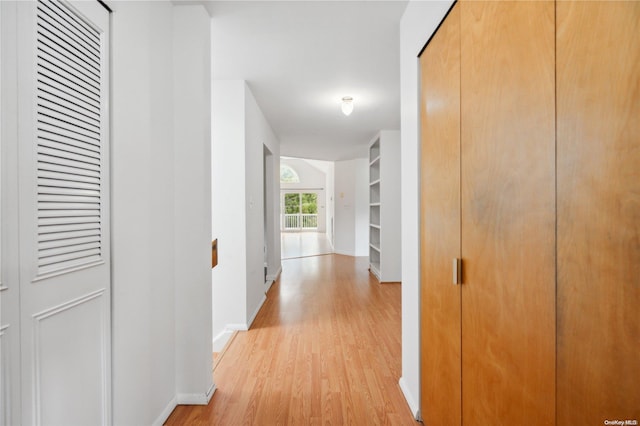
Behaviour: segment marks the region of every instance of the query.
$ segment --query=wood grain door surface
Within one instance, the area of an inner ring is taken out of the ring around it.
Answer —
[[[640,90],[640,2],[574,2],[557,2],[557,75],[558,249],[558,425],[604,424],[605,420],[640,420]]]
[[[555,170],[554,3],[550,1],[534,2],[464,2],[461,11],[461,26],[464,30],[461,42],[461,156],[462,252],[465,278],[462,288],[462,381],[463,418],[466,424],[517,424],[546,425],[555,422]]]
[[[420,58],[422,91],[421,104],[421,185],[422,189],[421,206],[421,259],[422,305],[421,345],[422,359],[421,380],[423,384],[421,396],[422,416],[426,425],[461,425],[461,364],[460,331],[461,297],[460,286],[452,285],[452,258],[460,258],[460,17],[459,4],[456,4]]]

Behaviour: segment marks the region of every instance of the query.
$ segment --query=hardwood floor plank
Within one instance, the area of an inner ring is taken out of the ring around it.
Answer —
[[[273,286],[250,331],[238,332],[214,371],[217,390],[208,406],[178,406],[167,421],[168,425],[416,425],[398,385],[401,369],[401,337],[400,284],[378,284],[367,271],[367,259],[336,255],[284,260],[282,277]]]

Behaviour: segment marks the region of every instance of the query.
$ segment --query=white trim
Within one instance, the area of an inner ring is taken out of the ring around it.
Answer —
[[[334,254],[344,255],[354,257],[356,257],[354,252],[350,252],[339,250],[334,250]]]
[[[210,401],[212,397],[215,392],[216,388],[215,384],[212,384],[206,393],[184,394],[176,394],[176,400],[178,405],[207,405]]]
[[[224,348],[236,330],[228,329],[230,328],[226,328],[213,338],[213,352],[221,352]]]
[[[282,271],[282,266],[281,264],[275,274],[268,274],[266,277],[267,282],[266,280],[265,284],[264,289],[265,296],[273,284],[278,278],[280,275]]]
[[[266,277],[267,281],[270,281],[275,282],[278,278],[280,275],[282,271],[282,265],[279,265],[278,269],[275,274],[268,274]]]
[[[178,405],[208,405],[212,397],[216,390],[216,386],[213,382],[208,390],[205,394],[179,394],[173,397],[165,407],[155,421],[152,422],[152,426],[162,426],[166,421]]]
[[[232,324],[227,324],[225,328],[226,330],[245,331],[249,330],[247,324],[239,323],[230,323]]]
[[[417,421],[421,421],[421,417],[420,408],[415,399],[411,393],[403,376],[399,380],[399,385],[406,401],[414,417]]]
[[[250,328],[258,313],[264,304],[267,298],[266,299],[266,295],[264,295],[261,300],[256,309],[250,318],[247,324],[247,330]]]
[[[162,411],[155,421],[152,422],[152,426],[162,426],[169,417],[173,411],[177,406],[176,397],[173,397]]]
[[[77,266],[65,267],[59,270],[52,271],[37,275],[32,281],[32,283],[36,283],[40,281],[66,274],[75,272],[81,270],[98,266],[105,264],[105,261],[102,259],[97,260],[82,264]]]

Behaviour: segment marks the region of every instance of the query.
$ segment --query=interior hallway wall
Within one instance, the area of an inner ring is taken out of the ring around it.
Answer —
[[[213,82],[212,194],[212,232],[214,238],[218,238],[219,264],[212,270],[213,286],[213,327],[214,349],[221,349],[233,330],[247,330],[265,299],[264,260],[265,213],[264,208],[264,146],[268,148],[274,158],[279,159],[279,142],[245,82],[241,80],[217,80]],[[272,226],[278,230],[279,206],[279,161],[275,161],[270,171],[272,182]],[[274,234],[274,240],[266,243],[274,256],[268,268],[274,278],[278,275],[281,267],[279,234]]]
[[[211,374],[210,309],[209,213],[210,197],[209,180],[201,177],[210,175],[208,150],[209,114],[208,69],[210,20],[203,6],[173,6],[171,2],[109,2],[112,12],[112,222],[113,423],[123,425],[162,423],[178,402],[203,403],[210,397],[213,385]]]
[[[334,247],[335,253],[352,256],[368,256],[369,233],[368,235],[369,214],[368,199],[369,199],[368,168],[368,158],[358,158],[358,159],[335,162],[334,190],[335,194],[335,214],[334,218],[335,238]]]

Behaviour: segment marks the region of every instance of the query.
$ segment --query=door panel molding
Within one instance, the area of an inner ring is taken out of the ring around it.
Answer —
[[[75,419],[77,424],[107,424],[109,405],[107,392],[110,372],[104,352],[108,346],[109,332],[109,307],[105,295],[106,289],[102,289],[33,315],[34,329],[33,342],[33,380],[32,385],[34,390],[33,411],[36,424],[41,424],[45,418],[47,423],[57,423],[57,416],[62,415],[58,411],[73,404],[74,400],[61,402],[54,397],[56,388],[59,384],[58,379],[63,375],[66,386],[75,387],[88,377],[98,380],[100,393],[92,396],[99,398],[95,407],[79,407],[73,410],[75,415],[85,415]],[[67,347],[63,354],[58,354],[57,343],[63,339]],[[69,417],[61,417],[60,421],[69,422]],[[99,406],[99,416],[93,416]],[[84,392],[91,392],[91,388],[85,388]],[[78,359],[69,358],[70,353]],[[64,360],[58,359],[64,355]]]

